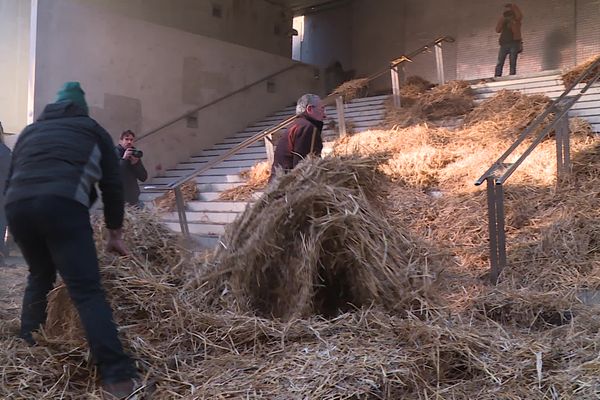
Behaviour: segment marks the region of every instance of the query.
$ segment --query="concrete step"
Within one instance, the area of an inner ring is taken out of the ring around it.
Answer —
[[[192,223],[188,223],[189,232],[194,235],[213,236],[220,237],[225,231],[226,224],[214,224]],[[165,221],[164,224],[170,229],[175,232],[181,233],[180,225],[178,221]]]
[[[186,211],[187,220],[189,224],[199,224],[218,225],[231,223],[241,214],[237,212],[208,212]],[[162,215],[162,220],[165,222],[178,222],[178,214],[175,212],[169,212]]]
[[[222,146],[219,148],[210,148],[212,149],[202,151],[197,157],[211,156],[219,156],[224,154],[228,152],[233,146]],[[256,146],[249,147],[242,149],[234,155],[234,157],[243,154],[266,154],[266,152],[263,141],[261,141],[262,145],[260,146]]]
[[[199,249],[203,249],[208,250],[214,249],[220,242],[220,235],[204,235],[190,234],[190,240],[192,240]]]
[[[239,213],[243,212],[250,203],[246,202],[228,201],[192,201],[187,203],[187,209],[191,211],[202,212],[222,212]]]
[[[204,202],[221,201],[219,198],[220,192],[200,192],[198,196],[198,200]],[[261,197],[263,193],[262,191],[258,191],[253,194],[251,198],[252,200],[256,200]]]
[[[260,162],[265,160],[267,157],[258,157],[253,159],[239,160],[234,160],[226,159],[215,165],[217,167],[226,167],[230,168],[235,167],[240,167],[248,169]],[[190,167],[195,169],[201,167],[207,163],[201,162],[190,162],[188,163],[182,163],[182,166],[184,166],[189,169]]]

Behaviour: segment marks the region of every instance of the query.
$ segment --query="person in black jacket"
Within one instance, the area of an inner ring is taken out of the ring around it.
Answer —
[[[142,182],[146,181],[147,177],[147,172],[143,164],[139,151],[134,148],[135,135],[133,131],[127,130],[121,134],[119,143],[116,148],[120,164],[120,171],[123,183],[125,194],[125,202],[130,205],[143,208],[143,203],[139,201],[140,191],[138,184],[138,180]]]
[[[48,104],[36,122],[26,127],[20,135],[13,151],[6,192],[6,210],[9,228],[29,267],[29,274],[22,305],[20,336],[31,345],[35,344],[32,333],[46,322],[47,295],[55,283],[57,271],[61,276],[80,317],[92,355],[98,365],[106,393],[118,398],[127,395],[134,389],[137,373],[132,360],[123,350],[112,315],[101,285],[98,261],[88,209],[96,198],[94,186],[97,182],[102,193],[105,222],[108,232],[107,250],[123,255],[128,253],[123,241],[121,232],[124,215],[124,201],[118,161],[110,135],[94,120],[89,117],[83,91],[78,82],[67,82],[59,92],[55,103]]]
[[[9,251],[5,240],[7,224],[4,208],[5,200],[5,186],[10,166],[11,152],[4,142],[4,132],[1,122],[0,124],[0,267],[6,265],[5,259],[9,256]]]
[[[288,128],[278,141],[275,152],[271,173],[271,179],[275,176],[276,170],[280,169],[287,172],[294,168],[297,164],[309,155],[320,157],[323,146],[322,135],[323,121],[326,116],[325,108],[320,97],[314,94],[305,94],[297,101],[296,112],[297,118]]]

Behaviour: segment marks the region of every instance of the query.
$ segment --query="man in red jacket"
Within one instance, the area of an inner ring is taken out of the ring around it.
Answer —
[[[323,126],[323,121],[326,116],[325,108],[320,97],[314,94],[305,94],[297,101],[296,112],[297,118],[278,141],[274,157],[271,173],[271,179],[274,177],[277,169],[282,169],[285,173],[294,168],[297,164],[309,155],[320,157],[323,146],[321,134]]]
[[[516,75],[517,59],[518,55],[522,50],[522,45],[521,26],[523,15],[521,11],[517,5],[513,3],[506,3],[503,15],[499,20],[496,27],[496,32],[500,34],[499,41],[500,47],[497,64],[495,70],[495,77],[501,77],[506,57],[509,56],[510,68],[510,75]]]

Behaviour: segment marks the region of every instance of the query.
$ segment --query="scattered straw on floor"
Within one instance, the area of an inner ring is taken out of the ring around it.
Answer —
[[[485,190],[471,184],[515,137],[514,125],[525,127],[548,100],[502,93],[466,115],[466,124],[455,131],[423,125],[386,131],[362,132],[335,143],[336,158],[308,161],[275,182],[257,203],[230,227],[219,249],[202,263],[194,262],[175,237],[149,213],[130,210],[124,232],[133,255],[122,259],[104,252],[101,223],[94,224],[104,283],[126,346],[137,359],[145,389],[155,399],[237,398],[302,399],[594,399],[600,395],[598,359],[600,267],[600,139],[590,133],[589,123],[572,122],[572,175],[558,186],[555,177],[555,142],[544,141],[505,186],[508,264],[495,288],[488,285],[487,221]],[[17,320],[0,320],[0,398],[21,399],[44,398],[97,399],[99,382],[64,287],[52,292],[48,324],[33,348],[14,338]]]

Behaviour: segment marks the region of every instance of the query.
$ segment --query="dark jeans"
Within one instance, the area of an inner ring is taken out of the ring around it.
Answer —
[[[502,76],[503,69],[507,55],[509,57],[510,71],[510,75],[516,75],[517,61],[518,53],[521,46],[519,42],[515,42],[510,44],[502,45],[500,47],[497,64],[495,70],[495,77],[499,77]]]
[[[53,287],[57,271],[61,275],[81,319],[92,355],[97,363],[104,382],[113,383],[137,376],[132,360],[124,352],[114,324],[110,307],[106,300],[101,284],[97,257],[88,210],[85,206],[73,200],[52,196],[42,196],[8,204],[6,208],[9,228],[29,267],[28,281],[23,300],[21,323],[21,337],[31,340],[31,332],[39,328],[46,320],[47,295]]]

